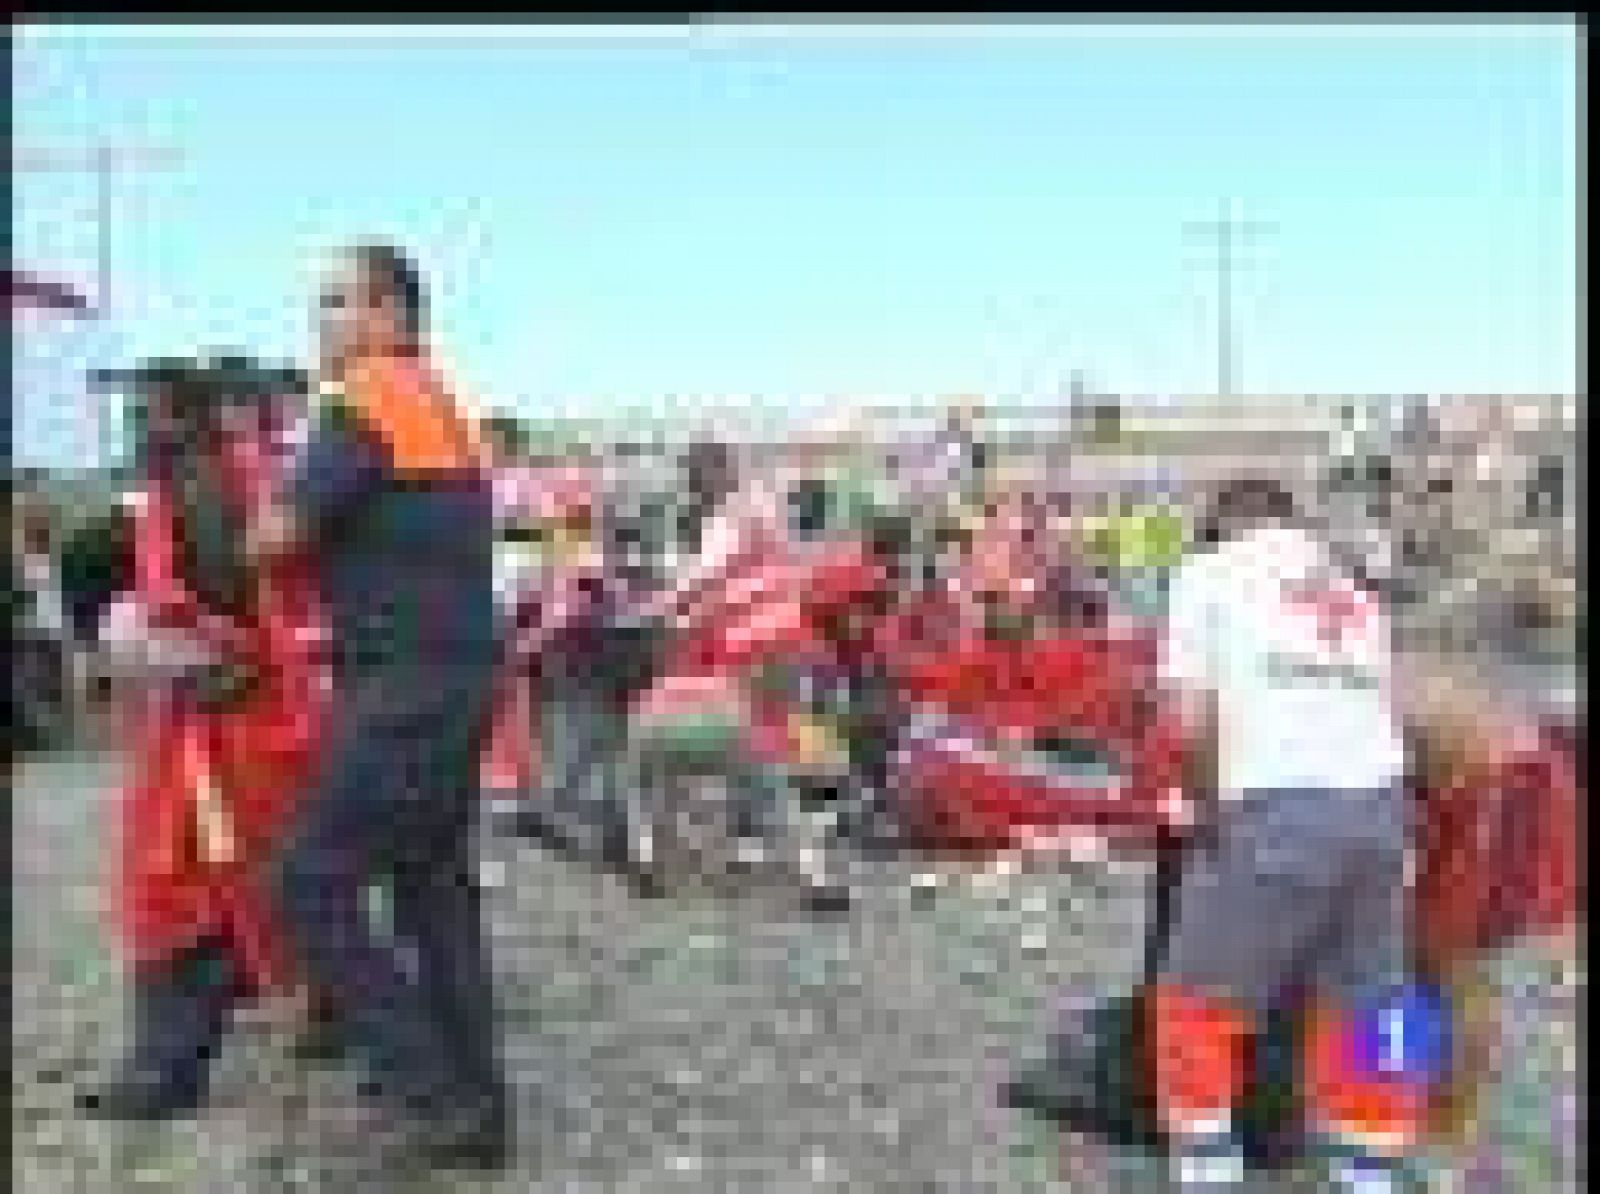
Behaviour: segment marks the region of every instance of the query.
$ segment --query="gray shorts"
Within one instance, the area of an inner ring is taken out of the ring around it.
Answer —
[[[1261,1013],[1293,989],[1348,1000],[1378,992],[1405,978],[1408,967],[1408,900],[1409,798],[1402,784],[1375,790],[1261,790],[1223,808],[1215,834],[1189,857],[1176,897],[1175,919],[1158,972],[1162,981],[1184,985]]]

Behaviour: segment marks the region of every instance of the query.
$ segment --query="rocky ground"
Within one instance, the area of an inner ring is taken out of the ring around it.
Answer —
[[[348,1073],[296,1070],[267,1026],[249,1025],[230,1050],[214,1104],[198,1122],[161,1129],[91,1126],[71,1112],[71,1093],[117,1045],[120,978],[97,921],[104,808],[115,777],[112,758],[89,752],[41,757],[23,766],[13,800],[16,875],[14,1177],[24,1194],[131,1191],[209,1192],[502,1190],[507,1191],[939,1191],[1112,1190],[1118,1183],[1102,1168],[1068,1181],[1062,1140],[996,1108],[994,1088],[1008,1061],[1037,1043],[1051,1004],[1068,988],[1109,991],[1129,980],[1139,959],[1145,873],[1097,862],[987,879],[967,873],[924,886],[910,864],[885,865],[864,879],[862,907],[845,922],[815,923],[760,900],[730,906],[699,898],[640,905],[611,884],[521,846],[497,841],[485,848],[504,1032],[520,1095],[521,1166],[497,1182],[405,1173],[391,1166],[366,1130]],[[1528,1111],[1507,1094],[1501,1135],[1538,1137],[1521,1149],[1533,1162],[1498,1165],[1484,1191],[1568,1189],[1541,1110]],[[1523,1078],[1516,1097],[1535,1101],[1576,1066],[1575,1054],[1524,1008],[1515,1054]],[[1539,997],[1552,988],[1547,973],[1523,983],[1514,965],[1499,980]]]
[[[922,888],[908,866],[886,868],[865,880],[863,907],[847,921],[820,924],[758,898],[729,908],[702,897],[659,904],[634,902],[611,883],[514,844],[493,842],[484,851],[506,1039],[520,1091],[523,1166],[497,1188],[526,1190],[994,1190],[1028,1188],[1050,1178],[1053,1146],[995,1111],[994,1087],[1007,1059],[1037,1036],[1044,1007],[1065,980],[1114,985],[1132,972],[1142,917],[1142,875],[1105,869],[1028,876],[986,887],[966,880]],[[102,817],[115,766],[105,755],[67,754],[33,760],[20,774],[13,807],[17,870],[15,1171],[21,1191],[430,1189],[428,1181],[373,1170],[381,1161],[353,1117],[349,1075],[295,1071],[269,1030],[250,1025],[230,1052],[214,1105],[199,1123],[161,1130],[92,1127],[71,1113],[71,1093],[117,1045],[120,979],[98,923]]]

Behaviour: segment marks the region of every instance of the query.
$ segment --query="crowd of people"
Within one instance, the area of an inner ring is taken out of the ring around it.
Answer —
[[[714,776],[733,873],[781,873],[814,914],[848,914],[852,894],[842,861],[865,849],[913,847],[895,773],[897,735],[909,716],[886,651],[940,653],[951,640],[1058,634],[1111,638],[1146,622],[1066,527],[1072,513],[1046,486],[996,477],[967,412],[957,412],[922,449],[888,465],[885,485],[840,481],[853,432],[834,424],[797,433],[777,462],[751,460],[709,435],[681,455],[656,493],[625,458],[539,468],[467,417],[429,351],[423,279],[393,247],[364,244],[344,254],[319,295],[321,350],[314,383],[167,362],[124,379],[145,401],[138,483],[123,510],[122,580],[89,599],[101,638],[122,663],[134,771],[124,803],[115,904],[134,979],[129,1057],[82,1105],[96,1116],[165,1120],[197,1109],[230,1017],[246,1001],[283,995],[300,1006],[308,1049],[360,1059],[400,1133],[437,1165],[503,1167],[515,1139],[473,852],[479,821],[622,876],[641,898],[669,892],[681,874],[684,816]],[[1309,1012],[1303,1062],[1309,1139],[1345,1190],[1405,1189],[1440,1077],[1440,1013],[1419,981],[1411,943],[1408,717],[1382,599],[1336,559],[1282,483],[1251,475],[1219,487],[1161,601],[1159,670],[1148,700],[1183,731],[1186,848],[1139,1013],[1154,1109],[1183,1188],[1227,1189],[1244,1175],[1240,1115],[1252,1031],[1293,989]],[[33,642],[68,641],[70,618],[39,531],[27,525],[20,560]],[[507,801],[482,798],[490,733],[527,736],[536,765],[518,772]],[[764,751],[765,713],[803,655],[805,701],[843,712],[779,726],[780,747]],[[390,924],[372,922],[367,895],[385,888]],[[821,725],[835,732],[831,748],[800,740]]]

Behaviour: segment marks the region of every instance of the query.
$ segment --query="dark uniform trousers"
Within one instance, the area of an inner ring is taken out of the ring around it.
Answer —
[[[282,864],[280,893],[311,979],[329,991],[344,1015],[353,1044],[368,1056],[381,1093],[422,1113],[458,1110],[476,1100],[504,1109],[507,1089],[498,1055],[492,973],[482,920],[475,854],[477,816],[481,806],[476,783],[476,757],[489,712],[493,656],[485,650],[441,661],[420,659],[348,671],[341,684],[336,721],[324,767]],[[387,888],[391,926],[374,925],[366,896],[374,881]]]

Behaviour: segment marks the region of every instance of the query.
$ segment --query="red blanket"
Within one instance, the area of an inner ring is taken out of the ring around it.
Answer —
[[[1061,634],[1024,642],[1001,642],[960,635],[937,652],[896,652],[901,689],[914,710],[912,731],[902,754],[901,790],[911,816],[930,843],[988,848],[1018,844],[1032,836],[1086,836],[1109,844],[1160,845],[1183,832],[1189,810],[1181,788],[1184,742],[1181,731],[1145,704],[1154,682],[1153,644],[1147,637]],[[1032,745],[1053,731],[1094,744],[1116,762],[1117,783],[1078,779],[1054,765]]]
[[[320,670],[319,612],[306,561],[286,560],[260,575],[254,612],[248,617],[226,616],[203,606],[179,572],[175,510],[162,484],[147,485],[135,514],[136,565],[133,593],[151,624],[191,635],[228,660],[250,667],[259,682],[222,711],[209,711],[170,684],[147,688],[134,699],[128,746],[130,772],[119,810],[117,882],[112,893],[114,919],[135,965],[158,963],[206,936],[233,946],[250,982],[260,990],[284,985],[292,976],[271,904],[269,869],[295,799],[311,778],[326,697]],[[222,463],[230,497],[244,505],[266,501],[273,470],[262,445],[242,440],[229,445]],[[205,807],[219,807],[226,849],[205,828]]]
[[[1561,932],[1573,927],[1584,913],[1583,790],[1575,760],[1555,734],[1540,732],[1507,753],[1496,774],[1419,793],[1420,857],[1416,911],[1419,945],[1432,966],[1447,972],[1458,962],[1525,936]]]

